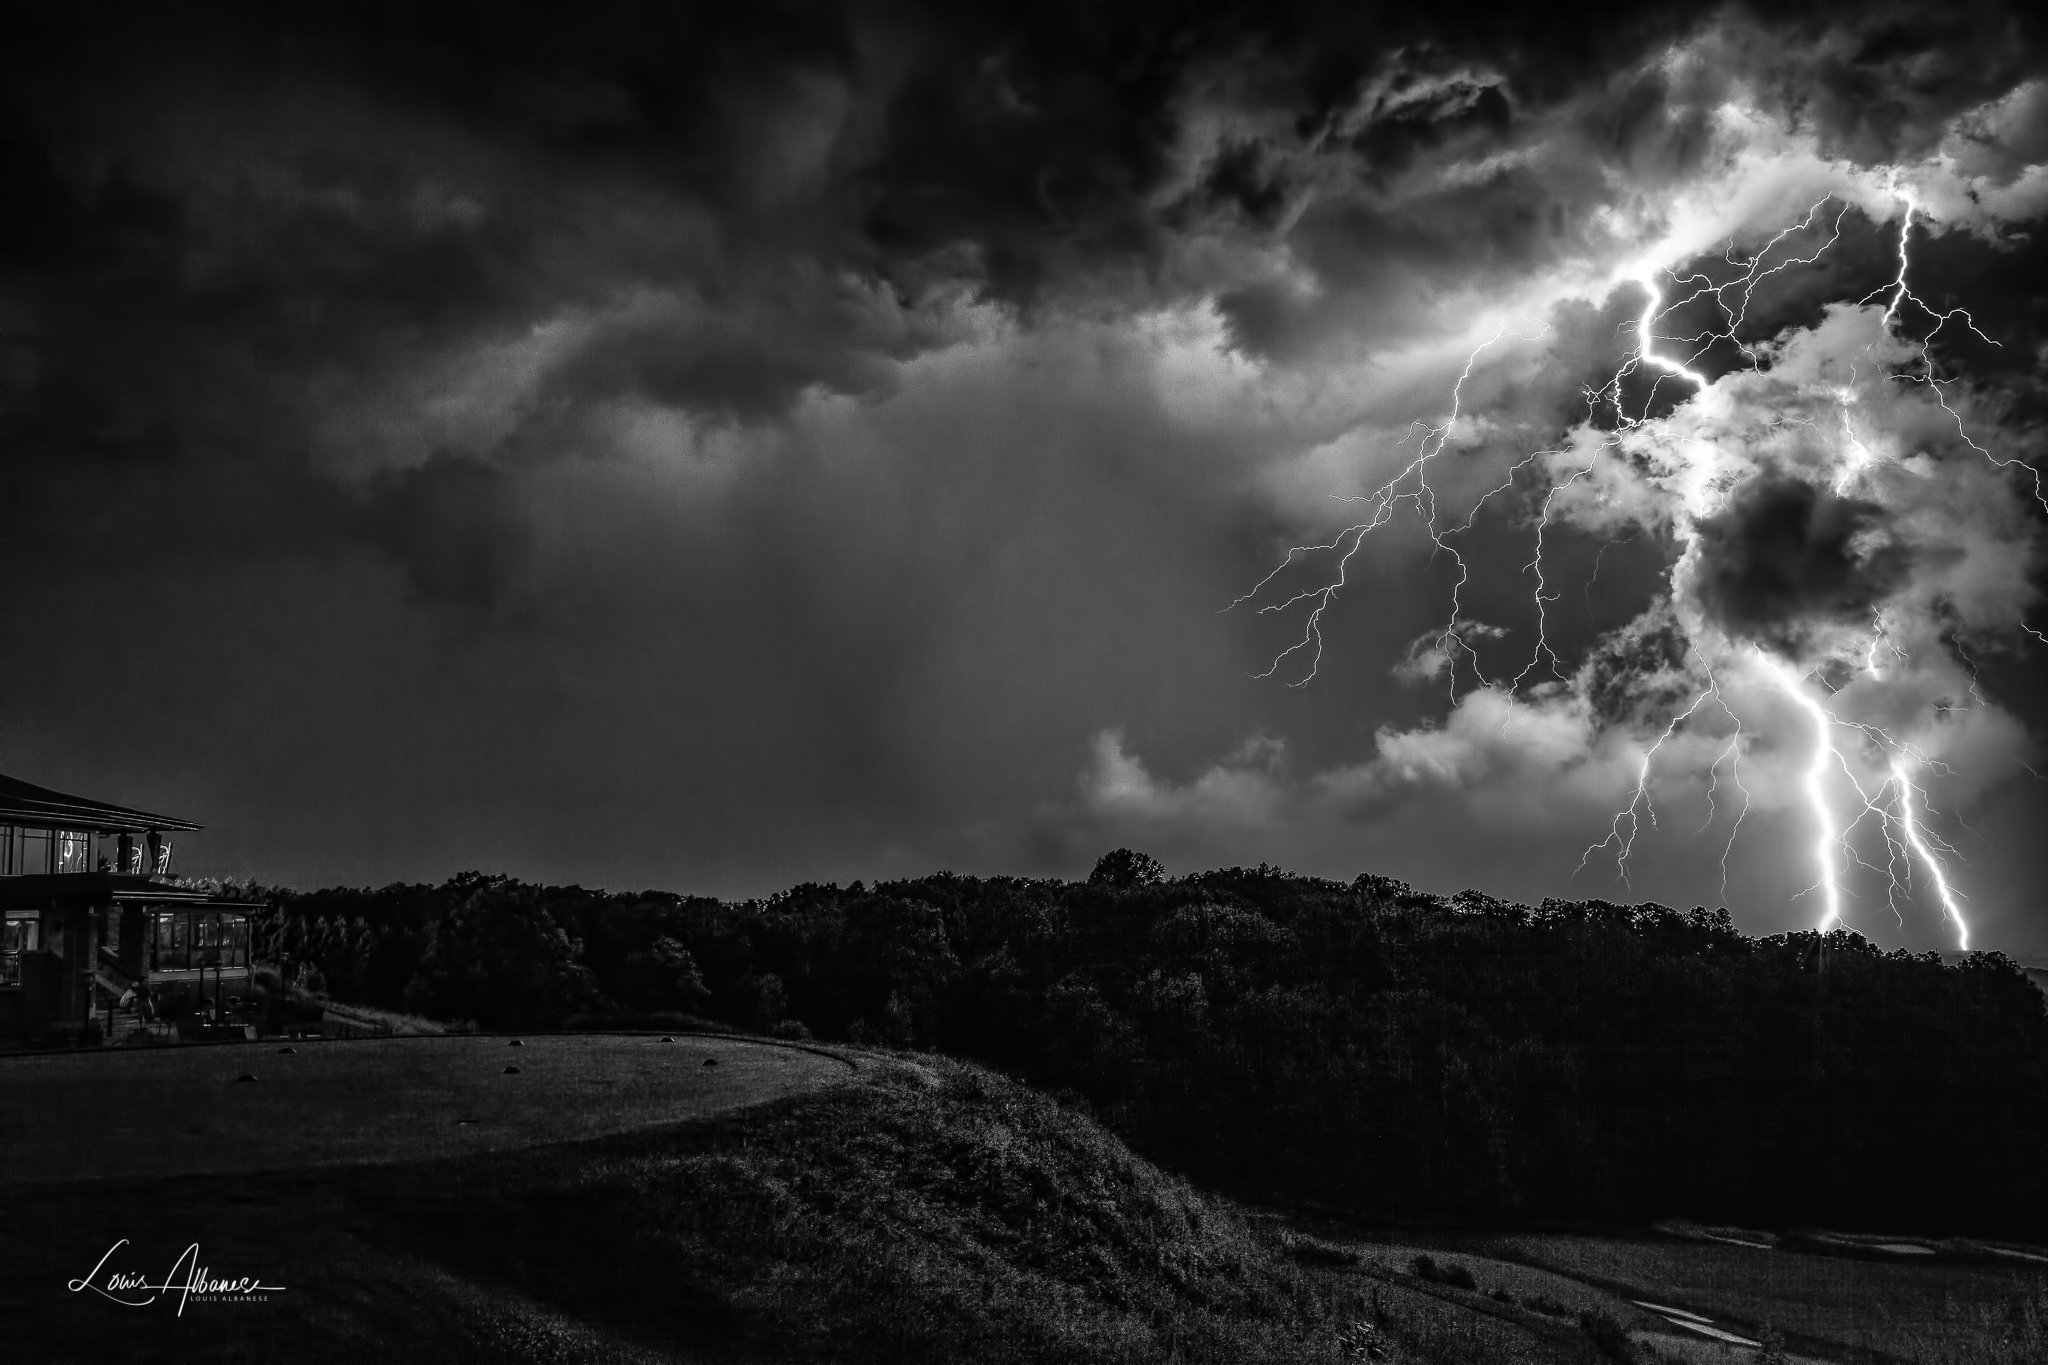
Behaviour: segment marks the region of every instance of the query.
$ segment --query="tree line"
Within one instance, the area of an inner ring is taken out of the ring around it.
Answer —
[[[1552,900],[1531,908],[1469,893],[1445,899],[1369,874],[1346,884],[1259,866],[1164,878],[1150,858],[1119,849],[1084,882],[943,874],[870,886],[803,885],[744,904],[661,892],[611,893],[468,873],[440,885],[264,893],[258,951],[331,998],[499,1029],[625,1024],[687,1013],[743,1029],[945,1052],[993,1065],[1090,1108],[1137,1150],[1194,1178],[1247,1193],[1396,1218],[1637,1221],[1667,1216],[1781,1227],[1800,1224],[2039,1237],[2048,1227],[2048,1015],[2041,995],[2009,959],[1885,953],[1849,931],[1753,937],[1736,932],[1726,911]]]

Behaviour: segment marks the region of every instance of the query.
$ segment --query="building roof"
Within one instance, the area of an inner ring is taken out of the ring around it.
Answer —
[[[0,825],[14,825],[35,828],[139,832],[150,830],[173,831],[195,831],[204,827],[194,822],[113,805],[48,789],[0,774]]]

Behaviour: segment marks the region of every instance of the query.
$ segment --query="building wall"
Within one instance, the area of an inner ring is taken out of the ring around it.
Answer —
[[[54,1030],[75,1030],[101,1016],[102,998],[94,980],[102,968],[101,946],[117,957],[123,976],[149,980],[160,1014],[170,1016],[199,1011],[206,1001],[226,1007],[248,1002],[253,993],[253,968],[247,960],[247,929],[236,936],[228,964],[199,966],[199,948],[178,958],[194,965],[176,968],[152,966],[146,936],[157,912],[239,918],[240,912],[210,907],[122,906],[113,910],[104,905],[96,909],[45,907],[37,912],[38,951],[23,954],[21,987],[0,989],[0,1040],[18,1042]]]
[[[144,949],[145,911],[132,906],[124,906],[118,912],[117,944],[107,945],[115,948],[121,971],[131,978],[142,976],[144,968]]]
[[[39,912],[39,950],[21,955],[21,987],[0,991],[0,1038],[33,1037],[54,1027],[80,1026],[91,1017],[93,1005],[91,975],[96,949],[96,916],[84,909],[65,909],[50,907]]]
[[[66,965],[62,957],[52,952],[24,954],[22,965],[23,1020],[26,1033],[33,1035],[49,1025],[63,1022],[72,1016],[67,1009]]]

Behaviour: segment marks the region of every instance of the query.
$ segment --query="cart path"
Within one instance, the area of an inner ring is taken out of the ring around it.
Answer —
[[[524,1035],[516,1047],[506,1035],[314,1040],[21,1056],[0,1060],[0,1187],[405,1162],[571,1141],[698,1119],[848,1082],[860,1065],[851,1056],[720,1036]]]

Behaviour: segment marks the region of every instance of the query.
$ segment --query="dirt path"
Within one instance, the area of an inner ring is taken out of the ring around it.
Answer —
[[[218,1046],[0,1058],[0,1187],[417,1161],[480,1151],[503,1151],[681,1122],[842,1083],[854,1074],[855,1062],[834,1054],[724,1037],[679,1034],[672,1043],[651,1035],[534,1035],[514,1046],[506,1035],[323,1041]]]

